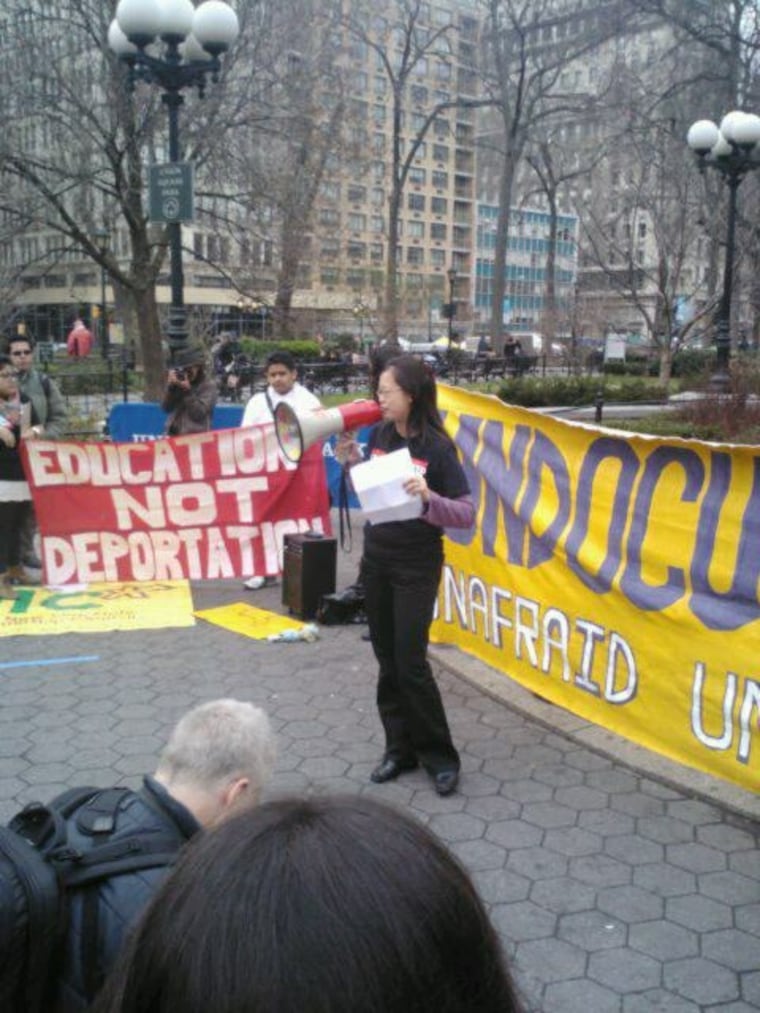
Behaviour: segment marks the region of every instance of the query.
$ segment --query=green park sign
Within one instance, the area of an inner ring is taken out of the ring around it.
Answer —
[[[193,167],[190,162],[169,162],[149,166],[149,219],[154,222],[167,222],[192,221],[194,217],[194,190]]]

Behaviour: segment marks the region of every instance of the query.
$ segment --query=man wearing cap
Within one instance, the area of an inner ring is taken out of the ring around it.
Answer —
[[[169,414],[165,430],[168,436],[173,436],[206,431],[212,428],[212,415],[217,397],[217,387],[213,379],[206,375],[205,354],[201,348],[183,348],[176,352],[167,375],[167,389],[162,402],[162,409]]]

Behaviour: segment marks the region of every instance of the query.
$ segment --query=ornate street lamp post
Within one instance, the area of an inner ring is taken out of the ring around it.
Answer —
[[[734,110],[724,116],[719,127],[711,120],[700,120],[691,125],[687,135],[687,143],[697,156],[700,173],[711,167],[723,175],[729,188],[729,197],[723,286],[722,295],[716,318],[716,333],[717,369],[711,380],[711,387],[719,392],[728,390],[730,384],[729,365],[731,350],[730,330],[738,188],[747,173],[760,167],[760,117]]]
[[[129,67],[128,87],[133,90],[138,80],[153,84],[162,89],[162,99],[168,110],[169,142],[169,163],[180,163],[179,126],[179,109],[184,100],[182,93],[185,88],[197,86],[200,96],[204,93],[207,74],[216,83],[221,67],[220,56],[229,49],[239,34],[238,18],[232,8],[221,0],[207,0],[196,9],[190,0],[120,0],[108,32],[108,41],[111,48]],[[169,208],[165,217],[169,234],[171,301],[167,333],[172,356],[187,344],[186,314],[184,304],[180,208]],[[147,52],[147,47],[155,44],[157,36],[164,45],[160,56]]]

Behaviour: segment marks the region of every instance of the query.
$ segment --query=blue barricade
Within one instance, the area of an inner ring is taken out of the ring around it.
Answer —
[[[157,403],[148,402],[124,403],[113,404],[108,417],[108,432],[113,442],[137,442],[159,438],[164,435],[165,425],[167,416]],[[242,405],[224,405],[215,405],[212,420],[212,429],[236,428],[240,425],[244,410]]]

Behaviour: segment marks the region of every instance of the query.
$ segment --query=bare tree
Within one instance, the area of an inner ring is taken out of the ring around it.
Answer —
[[[660,381],[665,382],[670,378],[673,356],[692,336],[717,303],[705,290],[700,247],[704,239],[704,223],[700,216],[703,198],[701,181],[690,162],[679,121],[672,119],[661,121],[644,120],[630,125],[627,133],[618,137],[616,157],[609,167],[613,189],[603,201],[596,192],[594,202],[585,209],[584,226],[588,258],[594,262],[611,291],[624,297],[634,306],[645,323],[650,345],[658,352]],[[680,311],[683,306],[689,306],[688,314]]]
[[[580,71],[583,60],[588,61],[605,40],[624,31],[625,13],[617,3],[601,3],[584,19],[581,5],[576,9],[558,5],[554,0],[480,0],[483,16],[483,44],[485,58],[481,71],[485,98],[490,106],[490,116],[484,128],[481,144],[485,157],[495,166],[496,194],[499,210],[496,226],[490,336],[494,347],[502,347],[502,310],[506,283],[505,270],[510,222],[517,173],[531,139],[541,132],[544,125],[579,112],[578,87],[564,83],[563,73]]]
[[[413,94],[415,75],[429,62],[438,62],[452,66],[454,62],[455,24],[450,21],[432,26],[429,17],[430,5],[422,0],[393,0],[380,10],[366,0],[352,5],[346,23],[351,36],[375,54],[389,85],[391,97],[391,148],[384,288],[382,303],[384,337],[395,338],[398,332],[398,253],[399,225],[404,193],[410,169],[430,129],[447,110],[472,103],[451,96],[438,101],[432,100],[419,89]]]

